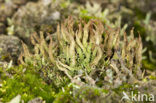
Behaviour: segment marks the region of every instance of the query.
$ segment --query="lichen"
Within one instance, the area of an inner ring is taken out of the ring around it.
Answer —
[[[84,83],[87,83],[91,85],[96,85],[96,81],[101,81],[102,78],[104,78],[103,84],[107,83],[114,84],[114,87],[118,86],[125,82],[138,82],[138,80],[142,78],[141,68],[142,52],[142,46],[141,37],[137,38],[134,38],[133,30],[131,30],[131,35],[127,37],[126,33],[124,33],[124,36],[119,35],[120,31],[119,29],[112,29],[104,25],[98,20],[90,20],[87,24],[84,20],[79,21],[73,20],[70,16],[65,22],[57,26],[57,31],[56,35],[52,36],[50,34],[46,37],[49,38],[49,43],[44,37],[44,33],[40,31],[40,37],[35,33],[31,37],[32,44],[34,45],[34,53],[30,52],[27,46],[23,42],[23,48],[24,52],[22,54],[19,59],[21,63],[26,65],[31,64],[35,66],[39,66],[39,68],[43,68],[43,66],[53,65],[49,70],[54,71],[55,69],[62,72],[74,83],[81,85]]]

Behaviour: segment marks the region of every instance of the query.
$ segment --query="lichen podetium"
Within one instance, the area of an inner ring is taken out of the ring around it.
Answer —
[[[43,68],[44,65],[52,66],[49,69],[53,71],[54,68],[61,72],[63,72],[66,76],[68,78],[74,83],[81,85],[85,83],[93,85],[98,85],[98,81],[101,81],[103,86],[107,82],[115,84],[113,87],[119,87],[122,83],[126,82],[130,83],[135,82],[142,78],[141,64],[142,56],[142,44],[141,37],[134,38],[133,28],[129,36],[125,33],[121,37],[119,28],[115,29],[111,28],[104,24],[99,20],[91,20],[87,22],[80,20],[75,20],[71,17],[70,17],[64,21],[64,22],[57,26],[57,30],[56,35],[51,35],[47,33],[40,32],[40,37],[35,32],[31,37],[32,44],[34,45],[34,52],[31,54],[27,47],[23,42],[23,48],[24,52],[21,55],[19,59],[21,63],[26,65],[31,64],[35,66],[39,66],[39,68]],[[48,34],[45,40],[44,34]],[[46,39],[49,38],[49,41]]]

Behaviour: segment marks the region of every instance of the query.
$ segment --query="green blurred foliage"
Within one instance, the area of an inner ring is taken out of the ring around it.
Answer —
[[[55,92],[55,88],[54,90],[53,86],[46,84],[40,76],[34,71],[34,67],[25,68],[22,66],[18,66],[20,67],[12,67],[8,70],[7,71],[11,77],[7,78],[9,77],[5,76],[1,71],[1,74],[3,77],[4,78],[2,82],[2,87],[0,87],[0,98],[2,102],[8,102],[13,98],[18,95],[21,95],[21,99],[27,102],[32,99],[36,97],[39,97],[46,101],[48,103],[52,103],[50,102],[54,100]]]

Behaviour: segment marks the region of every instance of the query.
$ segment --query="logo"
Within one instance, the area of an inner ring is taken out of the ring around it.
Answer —
[[[124,95],[121,100],[122,102],[125,98],[125,100],[130,100],[129,96],[123,91],[123,95]]]
[[[128,94],[127,96],[126,92],[123,91],[123,95],[124,95],[121,100],[121,101],[125,100],[132,101],[147,101],[154,102],[155,100],[153,99],[155,99],[153,94],[141,94],[140,92],[136,93],[135,94],[132,90],[129,96]]]

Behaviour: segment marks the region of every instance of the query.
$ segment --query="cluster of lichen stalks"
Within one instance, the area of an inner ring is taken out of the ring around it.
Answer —
[[[125,82],[132,83],[136,82],[143,77],[141,70],[142,50],[142,45],[141,38],[134,38],[133,30],[131,30],[129,37],[125,32],[123,36],[120,35],[120,29],[113,29],[106,26],[105,24],[105,28],[102,23],[98,20],[91,20],[87,23],[82,20],[78,21],[74,20],[70,17],[65,20],[63,24],[57,26],[57,30],[56,35],[51,35],[47,33],[48,35],[45,39],[44,34],[45,33],[41,32],[39,37],[35,32],[31,37],[31,41],[34,46],[34,51],[30,53],[27,46],[23,42],[23,48],[24,52],[21,55],[19,59],[21,63],[26,65],[31,64],[34,66],[40,66],[41,69],[45,65],[50,66],[49,70],[53,71],[54,68],[61,72],[75,84],[82,85],[86,83],[90,85],[96,85],[100,82],[101,85],[105,87],[106,83],[112,84],[113,87],[117,87]]]

